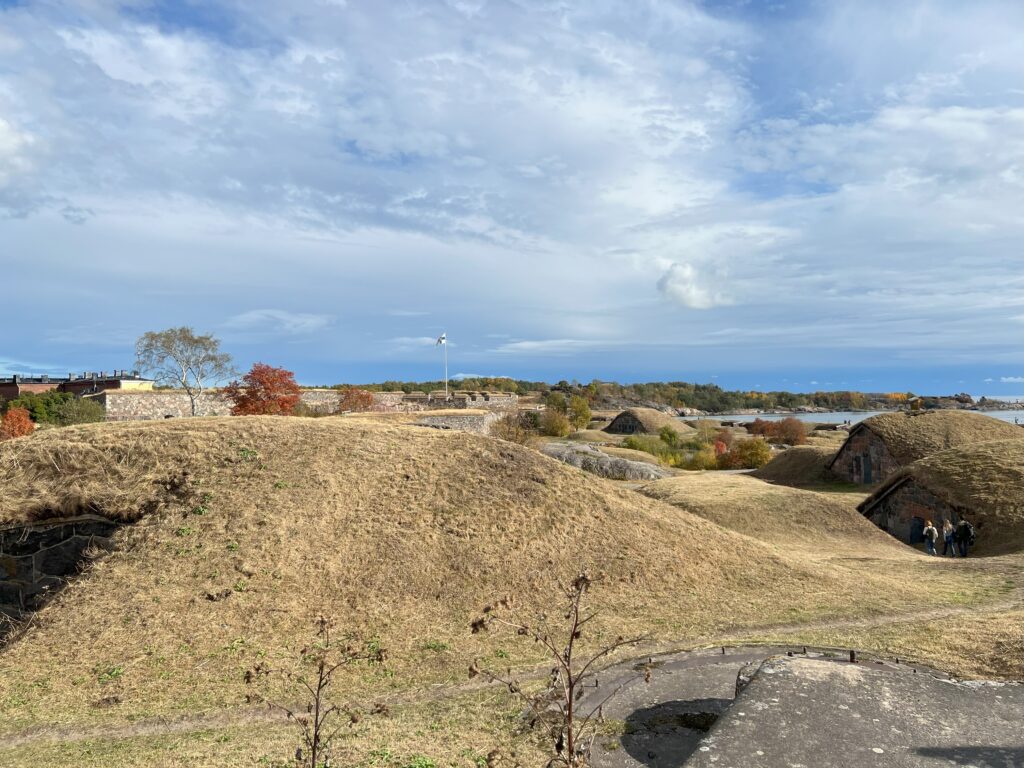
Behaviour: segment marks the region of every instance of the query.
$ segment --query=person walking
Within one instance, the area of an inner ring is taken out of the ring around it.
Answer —
[[[926,546],[926,550],[929,555],[936,556],[937,554],[935,545],[938,537],[938,532],[930,520],[928,520],[924,529],[923,534]]]
[[[958,548],[960,557],[967,557],[970,546],[974,544],[975,538],[975,532],[974,527],[962,516],[955,530],[955,538]]]
[[[956,545],[954,539],[954,527],[949,519],[943,519],[942,527],[944,543],[943,556],[945,557],[947,554],[952,557],[956,557]]]

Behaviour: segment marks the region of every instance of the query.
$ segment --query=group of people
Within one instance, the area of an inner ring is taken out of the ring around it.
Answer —
[[[974,545],[976,537],[975,528],[962,516],[955,527],[949,519],[943,519],[942,524],[943,549],[942,556],[967,557],[970,547]],[[939,536],[939,532],[930,520],[927,520],[923,533],[927,552],[931,555],[938,555],[936,547]]]

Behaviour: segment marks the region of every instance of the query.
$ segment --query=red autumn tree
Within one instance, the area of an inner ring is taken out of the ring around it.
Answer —
[[[373,394],[366,390],[351,388],[344,391],[340,397],[339,408],[340,412],[360,412],[372,410],[374,403]]]
[[[243,376],[241,382],[233,381],[224,388],[224,395],[233,402],[232,415],[291,415],[300,400],[300,389],[292,372],[261,363],[255,363],[249,372]]]
[[[9,409],[0,422],[0,440],[11,439],[31,434],[35,429],[35,423],[32,421],[28,409],[18,407]]]

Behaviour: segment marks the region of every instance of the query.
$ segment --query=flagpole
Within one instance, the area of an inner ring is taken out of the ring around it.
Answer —
[[[448,376],[447,353],[447,345],[446,341],[442,346],[444,347],[444,370],[445,392],[445,399],[447,403],[448,397]],[[444,335],[446,339],[446,332]]]

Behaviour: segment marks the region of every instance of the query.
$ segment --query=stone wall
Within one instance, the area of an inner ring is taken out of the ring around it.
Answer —
[[[832,472],[841,479],[850,482],[870,485],[879,483],[901,468],[882,440],[867,428],[862,427],[854,429],[849,438],[840,450],[831,467]]]
[[[489,434],[491,425],[496,421],[501,418],[500,414],[493,412],[482,414],[453,414],[425,416],[416,423],[417,425],[441,429],[456,430],[484,435]]]
[[[912,480],[908,480],[875,504],[866,514],[869,520],[898,539],[909,544],[917,544],[924,540],[921,535],[925,521],[930,520],[941,533],[943,519],[949,519],[955,527],[960,518],[957,510]]]
[[[120,527],[118,523],[94,516],[80,516],[0,529],[0,613],[18,617],[39,607],[48,595],[60,589],[68,577],[76,575],[88,547],[96,547],[109,551],[112,547],[112,535]]]
[[[183,392],[177,391],[134,392],[115,390],[109,390],[90,397],[104,406],[107,421],[158,420],[168,418],[179,418],[191,416],[191,406],[189,396]],[[197,404],[197,416],[221,416],[230,415],[230,404],[224,396],[217,392],[200,394]]]
[[[105,408],[107,421],[156,420],[191,416],[190,400],[184,392],[159,390],[147,392],[109,390],[90,396]],[[386,392],[374,394],[374,410],[382,412],[414,412],[434,410],[473,409],[501,412],[515,410],[519,404],[516,394],[496,393],[454,393],[446,399],[443,393],[418,393]],[[336,390],[304,390],[301,394],[302,402],[312,410],[324,414],[338,412],[340,393]],[[208,392],[200,395],[197,405],[197,416],[230,416],[231,403],[219,392]]]

